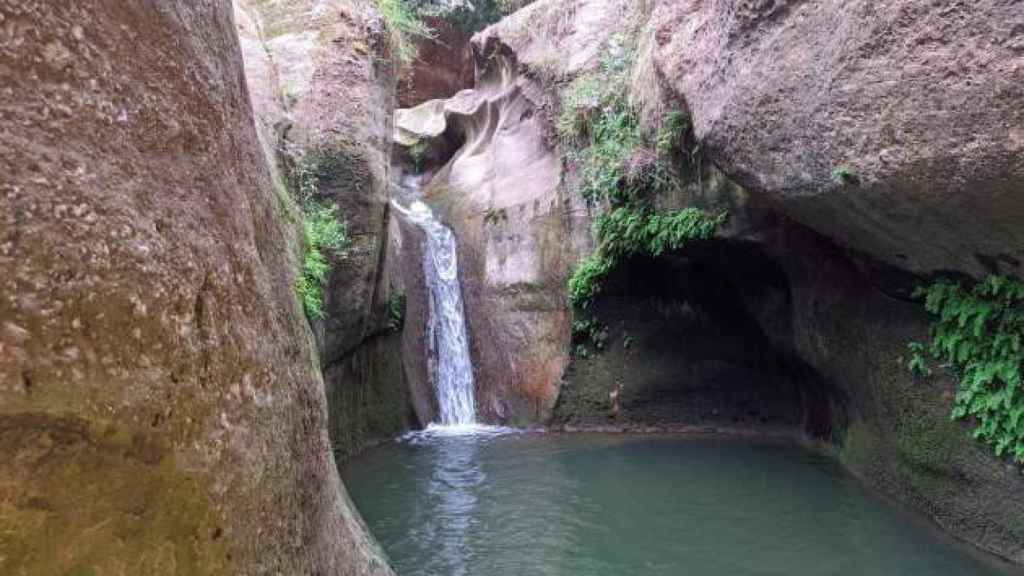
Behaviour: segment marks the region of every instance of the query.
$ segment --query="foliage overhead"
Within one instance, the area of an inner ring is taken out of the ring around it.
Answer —
[[[453,24],[468,33],[476,32],[529,4],[534,0],[478,0],[468,1],[438,0],[408,0],[408,4],[417,16],[424,17],[437,17]]]
[[[655,134],[646,136],[640,125],[638,112],[628,100],[633,51],[627,38],[613,38],[597,71],[574,79],[562,94],[562,104],[556,128],[567,161],[576,167],[578,176],[577,192],[590,204],[604,208],[596,223],[597,250],[578,265],[568,282],[569,298],[574,307],[584,310],[601,291],[603,280],[623,258],[641,255],[658,256],[670,251],[680,250],[692,241],[710,239],[727,217],[724,213],[710,214],[693,207],[671,212],[659,211],[656,206],[656,196],[681,185],[684,170],[694,154],[684,154],[686,137],[691,127],[690,116],[681,110],[673,110],[664,115]],[[588,326],[592,319],[581,318],[576,321]],[[587,329],[584,334],[600,333]]]

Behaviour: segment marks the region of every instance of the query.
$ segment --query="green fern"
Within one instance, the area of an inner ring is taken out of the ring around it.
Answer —
[[[568,283],[569,297],[573,306],[580,308],[586,308],[602,289],[601,281],[614,267],[615,262],[606,258],[601,253],[595,253],[584,259],[575,269]]]
[[[952,416],[956,418],[973,418],[976,423],[974,437],[991,445],[999,456],[1010,455],[1018,462],[1024,463],[1024,394],[1021,389],[1024,355],[1024,283],[1004,276],[991,276],[969,288],[957,282],[943,279],[917,291],[916,295],[925,299],[925,309],[936,317],[927,351],[933,358],[948,363],[958,375],[959,387]],[[919,374],[927,370],[923,356],[926,347],[918,343],[911,343],[911,351],[916,353],[910,361],[910,368]]]
[[[399,331],[404,325],[407,303],[406,296],[401,293],[392,293],[389,298],[387,307],[388,313],[388,328],[392,331]]]

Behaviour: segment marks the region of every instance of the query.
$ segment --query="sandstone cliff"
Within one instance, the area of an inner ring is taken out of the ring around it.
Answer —
[[[371,3],[360,0],[261,2],[236,0],[246,70],[260,132],[268,150],[268,162],[280,175],[280,184],[296,196],[300,171],[312,174],[316,182],[316,200],[337,206],[347,225],[351,242],[344,255],[333,259],[333,269],[325,290],[325,319],[314,322],[328,394],[331,436],[337,456],[343,460],[358,452],[368,441],[389,437],[413,425],[401,359],[401,337],[389,326],[388,303],[401,294],[400,279],[388,274],[387,238],[391,151],[392,112],[396,104],[396,64],[385,25]]]
[[[0,1],[0,114],[5,145],[0,152],[0,285],[0,459],[0,571],[6,574],[387,574],[391,571],[345,496],[328,443],[326,401],[311,334],[294,293],[294,253],[255,128],[230,6],[223,2],[64,3]]]

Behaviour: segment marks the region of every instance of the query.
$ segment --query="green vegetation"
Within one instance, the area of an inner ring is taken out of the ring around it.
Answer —
[[[401,293],[392,293],[388,300],[388,328],[392,331],[398,331],[403,327],[406,313],[406,296]]]
[[[660,156],[667,156],[675,152],[680,151],[680,147],[684,136],[691,128],[691,120],[688,114],[681,111],[676,110],[668,113],[663,120],[662,125],[659,127],[656,140],[656,150]]]
[[[857,183],[859,179],[851,166],[847,165],[841,165],[832,170],[831,177],[836,184],[844,185]]]
[[[345,224],[337,216],[337,207],[311,202],[303,206],[304,218],[303,226],[304,240],[304,250],[301,274],[297,283],[297,290],[308,316],[315,319],[324,318],[323,297],[323,290],[331,269],[329,255],[334,254],[338,255],[342,254],[348,242]]]
[[[573,306],[579,308],[587,308],[601,289],[601,281],[614,267],[617,262],[601,254],[599,251],[585,258],[576,268],[568,282],[569,299]]]
[[[332,268],[331,256],[342,256],[348,244],[347,227],[336,206],[327,203],[318,198],[321,181],[335,176],[339,169],[340,160],[334,155],[321,150],[290,150],[285,154],[290,167],[291,185],[300,207],[303,250],[296,288],[297,293],[309,318],[321,320],[324,316],[323,291]]]
[[[492,224],[496,225],[508,221],[508,215],[506,209],[500,209],[490,208],[485,211],[484,218],[484,224]]]
[[[578,265],[568,282],[569,301],[578,309],[586,309],[601,291],[603,279],[625,258],[640,255],[659,256],[669,251],[680,250],[691,242],[711,238],[726,218],[725,212],[710,214],[696,208],[665,212],[658,209],[656,199],[660,194],[680,187],[693,163],[696,150],[686,150],[686,137],[691,128],[691,119],[684,111],[672,110],[663,116],[654,134],[644,134],[637,111],[628,99],[633,53],[627,38],[613,38],[598,71],[573,80],[562,94],[562,105],[556,128],[567,162],[577,168],[577,192],[589,203],[604,208],[596,223],[597,250]],[[579,319],[580,327],[587,327],[585,334],[596,334],[592,319]],[[577,350],[588,341],[577,337]]]
[[[576,343],[576,350],[580,351],[581,347],[589,353],[588,346],[592,346],[595,350],[600,351],[604,350],[608,340],[609,334],[607,328],[595,319],[590,318],[586,319],[577,319],[573,321],[572,328],[572,335],[574,343]],[[586,357],[586,353],[580,355]]]
[[[658,213],[647,208],[620,207],[599,216],[597,223],[597,234],[601,242],[602,253],[615,259],[640,254],[659,256],[668,251],[680,250],[693,240],[703,240],[711,238],[725,219],[725,213],[712,217],[694,207],[671,213]]]
[[[437,0],[374,0],[391,34],[392,49],[400,64],[406,65],[414,61],[418,54],[417,43],[423,39],[433,38],[436,32],[423,20],[427,18],[438,18],[450,23],[470,34],[480,30],[532,2],[534,0],[477,0],[473,2],[449,2]]]
[[[415,60],[418,54],[417,41],[422,38],[430,38],[435,33],[422,21],[420,10],[416,9],[408,0],[376,0],[377,6],[391,34],[392,51],[397,57],[399,64],[406,65]]]
[[[626,334],[623,338],[622,344],[624,349],[628,350],[632,348],[635,343],[635,339],[632,335]]]
[[[423,17],[437,17],[453,24],[469,34],[480,30],[532,2],[534,0],[475,0],[471,2],[456,2],[437,0],[409,0],[408,5],[414,8],[416,15]]]
[[[999,456],[1010,454],[1018,463],[1024,463],[1024,393],[1021,389],[1024,355],[1024,282],[1001,276],[991,276],[968,288],[958,282],[943,279],[918,289],[915,295],[925,298],[925,309],[935,316],[930,344],[911,343],[908,367],[917,374],[930,374],[924,354],[947,363],[958,376],[959,387],[952,416],[956,419],[971,418],[975,421],[974,437],[991,445]]]

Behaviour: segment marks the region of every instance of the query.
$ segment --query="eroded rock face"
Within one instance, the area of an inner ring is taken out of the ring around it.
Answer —
[[[268,161],[283,173],[292,168],[291,189],[295,195],[297,162],[316,177],[317,201],[336,206],[346,222],[351,242],[345,256],[332,259],[334,267],[325,290],[325,319],[314,323],[326,381],[331,419],[331,434],[337,457],[344,459],[356,453],[370,441],[399,433],[412,425],[400,351],[400,339],[393,337],[387,310],[389,301],[400,292],[393,277],[387,274],[388,185],[391,150],[392,111],[395,105],[395,71],[382,21],[369,2],[341,0],[326,2],[259,2],[235,0],[236,10],[249,16],[239,20],[246,70],[261,135],[271,151]]]
[[[697,132],[710,156],[745,186],[770,196],[787,214],[823,234],[898,267],[919,272],[957,270],[977,275],[992,270],[1021,275],[1024,253],[1024,85],[1024,12],[1019,3],[998,1],[925,3],[912,1],[745,2],[691,0],[660,2],[652,20],[658,71],[691,108]]]
[[[156,574],[388,574],[392,573],[345,496],[328,444],[324,390],[316,368],[312,339],[293,290],[295,265],[253,122],[230,6],[222,2],[147,1],[125,4],[0,1],[0,73],[5,81],[0,100],[0,167],[5,175],[0,187],[0,448],[0,572],[7,574],[109,573]]]
[[[535,112],[539,103],[523,92],[530,89],[527,81],[518,79],[509,61],[498,58],[482,74],[476,90],[461,92],[441,106],[429,102],[416,114],[403,114],[406,140],[418,131],[423,138],[437,137],[439,119],[442,138],[463,143],[449,162],[432,177],[424,193],[443,221],[452,227],[458,240],[460,270],[477,387],[478,414],[488,421],[523,423],[546,419],[557,395],[557,383],[567,361],[569,319],[562,288],[570,264],[569,237],[558,189],[561,166],[545,139],[546,124]],[[424,120],[432,112],[441,116]]]
[[[262,16],[254,0],[234,0],[233,5],[240,46],[242,52],[248,90],[257,124],[257,131],[264,149],[268,165],[275,173],[276,178],[281,179],[278,156],[282,135],[287,123],[287,112],[279,75],[279,69],[266,42],[265,27]]]
[[[408,108],[430,100],[447,98],[464,89],[471,88],[474,81],[474,62],[469,43],[471,34],[461,28],[458,24],[439,17],[426,17],[423,22],[432,29],[432,36],[417,41],[418,53],[415,59],[403,74],[399,86],[399,107]]]

